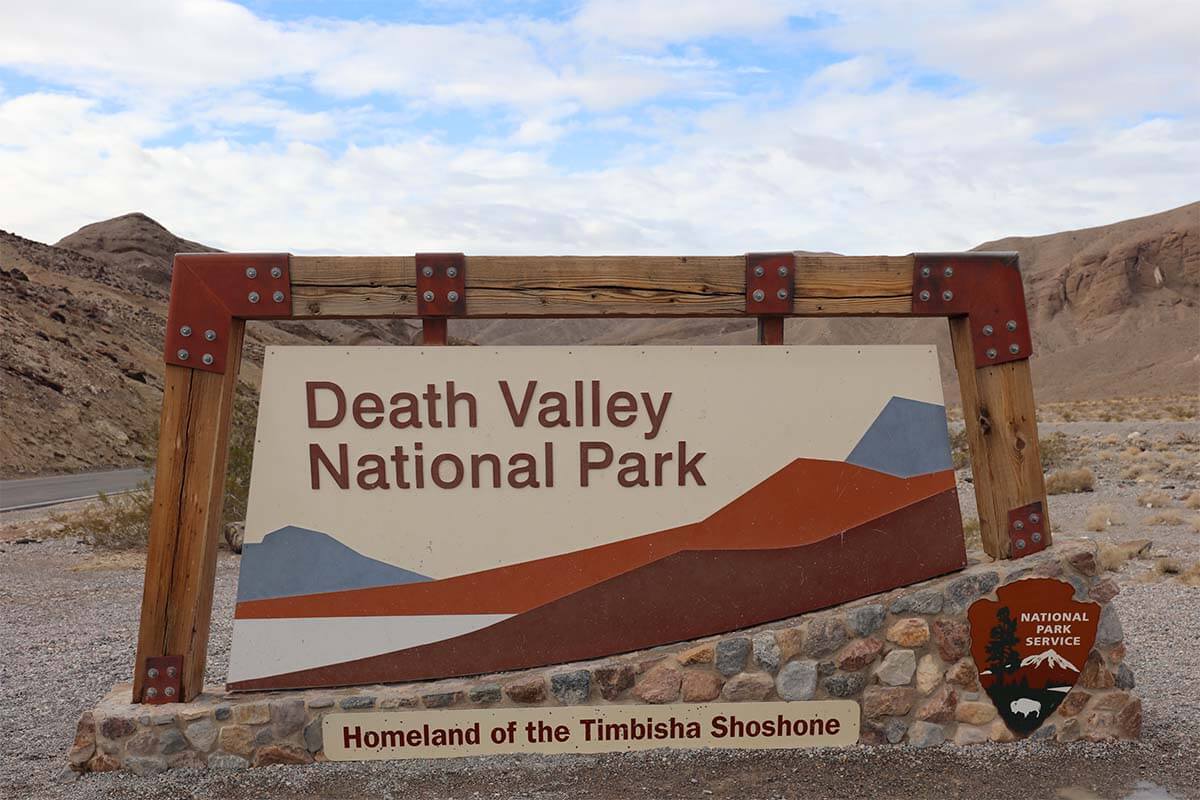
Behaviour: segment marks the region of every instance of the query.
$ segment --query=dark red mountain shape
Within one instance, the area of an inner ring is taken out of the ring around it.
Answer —
[[[789,548],[817,542],[955,486],[953,470],[902,478],[844,462],[798,458],[703,521],[564,554],[433,581],[239,602],[234,616],[239,619],[436,614],[521,613],[682,551]],[[961,521],[954,522],[954,533],[961,535]]]
[[[779,619],[924,580],[962,568],[966,562],[956,490],[951,488],[817,542],[790,548],[688,551],[676,553],[483,629],[451,639],[368,658],[270,677],[229,683],[230,690],[260,690],[396,682],[504,671],[599,657],[751,626]]]

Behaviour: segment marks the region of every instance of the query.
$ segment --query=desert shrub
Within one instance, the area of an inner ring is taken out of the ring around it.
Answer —
[[[1152,515],[1144,520],[1144,524],[1156,526],[1168,526],[1181,525],[1185,523],[1185,518],[1177,511],[1169,510]]]
[[[107,549],[121,550],[146,546],[148,538],[152,493],[149,483],[142,483],[135,491],[118,495],[99,495],[96,501],[73,513],[58,513],[50,515],[55,535],[77,539],[94,546]]]
[[[965,468],[969,463],[969,454],[967,436],[965,427],[959,427],[956,429],[952,429],[950,433],[950,441],[952,461],[952,465],[955,470]]]
[[[1184,506],[1190,509],[1200,509],[1200,491],[1192,491],[1184,500]]]
[[[1164,492],[1157,490],[1151,490],[1141,494],[1137,499],[1138,504],[1147,508],[1161,508],[1170,505],[1172,498]]]
[[[1046,480],[1046,489],[1048,494],[1052,495],[1093,491],[1095,478],[1093,473],[1089,468],[1082,467],[1057,470],[1047,475]]]
[[[255,439],[255,428],[258,398],[249,392],[239,393],[235,399],[229,442],[229,453],[224,490],[224,500],[222,525],[245,520]]]
[[[1183,571],[1183,567],[1180,561],[1176,558],[1163,556],[1156,559],[1155,564],[1155,568],[1158,573],[1164,575],[1177,575]]]
[[[1098,562],[1104,571],[1118,571],[1124,563],[1131,559],[1140,557],[1146,553],[1151,545],[1151,541],[1146,539],[1112,543],[1108,542],[1100,542],[1098,550]]]
[[[982,549],[982,545],[980,521],[975,518],[963,518],[963,530],[965,545],[968,550]]]
[[[1061,432],[1054,432],[1041,438],[1039,444],[1041,463],[1044,471],[1060,465],[1070,459],[1072,453],[1076,449],[1071,437]]]
[[[1085,519],[1085,529],[1097,532],[1103,531],[1114,525],[1124,524],[1124,518],[1110,505],[1097,505],[1089,509]]]
[[[1191,564],[1192,565],[1177,576],[1178,580],[1187,585],[1193,587],[1200,587],[1200,560]]]

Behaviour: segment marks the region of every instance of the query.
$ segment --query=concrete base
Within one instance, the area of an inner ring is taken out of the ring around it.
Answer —
[[[130,705],[131,686],[120,684],[81,719],[69,758],[71,767],[79,772],[127,769],[143,775],[175,767],[234,769],[280,763],[308,763],[324,760],[321,723],[325,713],[420,709],[455,709],[656,703],[692,703],[778,700],[851,699],[862,709],[860,744],[929,746],[946,742],[958,745],[1016,741],[982,688],[970,652],[967,606],[981,597],[994,597],[997,586],[1027,577],[1056,577],[1075,586],[1075,599],[1096,601],[1103,608],[1097,642],[1075,687],[1031,737],[1064,741],[1137,738],[1141,725],[1141,701],[1132,694],[1133,675],[1123,661],[1125,652],[1115,608],[1108,605],[1118,591],[1115,582],[1098,571],[1095,550],[1074,546],[1070,550],[1057,547],[1016,562],[974,563],[962,572],[834,608],[719,637],[671,645],[599,661],[463,679],[384,686],[232,694],[211,686],[192,703],[152,706]]]

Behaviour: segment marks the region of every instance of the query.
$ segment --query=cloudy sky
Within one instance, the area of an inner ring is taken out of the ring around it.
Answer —
[[[344,253],[395,253],[447,249],[478,253],[724,253],[793,248],[876,254],[964,248],[1001,235],[1043,233],[1116,221],[1200,200],[1200,4],[1192,0],[1081,0],[900,3],[893,0],[680,0],[480,3],[259,0],[123,0],[119,3],[0,0],[0,228],[50,242],[84,224],[134,210],[144,211],[181,235],[228,249]]]

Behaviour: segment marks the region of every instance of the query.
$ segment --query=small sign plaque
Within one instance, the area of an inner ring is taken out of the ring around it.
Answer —
[[[325,715],[322,725],[324,756],[333,761],[416,758],[440,758],[517,753],[600,753],[655,749],[836,747],[854,744],[859,736],[859,704],[846,700],[823,701],[540,708],[447,711],[336,713]]]

